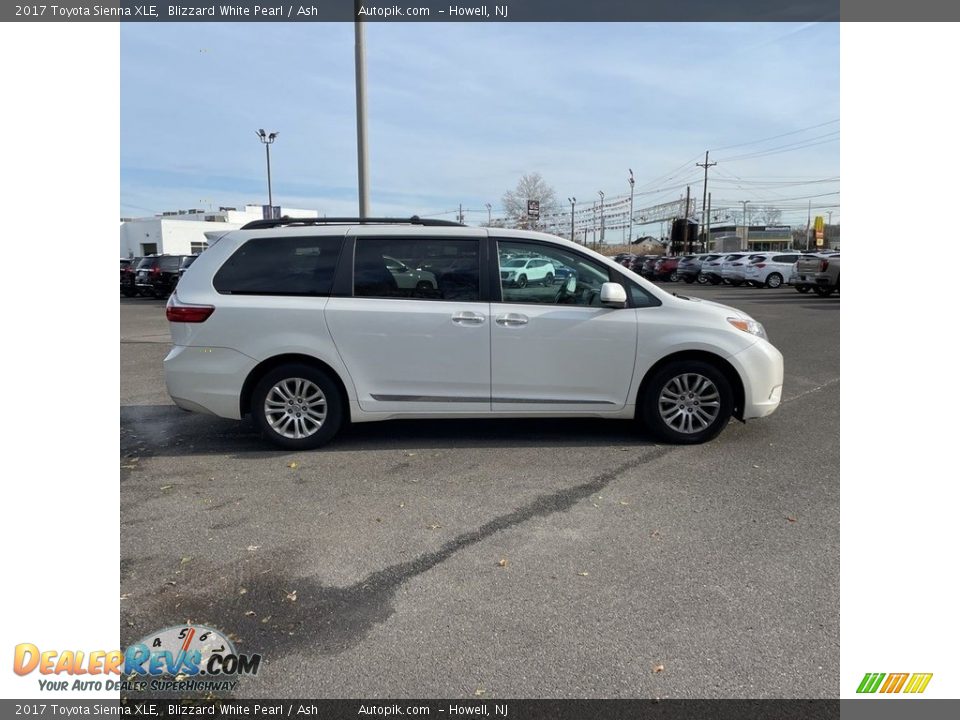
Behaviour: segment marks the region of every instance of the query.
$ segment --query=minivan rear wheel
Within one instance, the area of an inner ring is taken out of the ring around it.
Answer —
[[[265,437],[271,442],[287,449],[300,450],[318,448],[330,441],[341,427],[343,415],[343,403],[337,386],[323,370],[302,363],[293,363],[280,366],[266,373],[257,384],[251,396],[251,413],[255,422]]]
[[[734,400],[731,385],[724,373],[709,363],[695,360],[682,360],[664,365],[647,383],[641,403],[642,419],[650,431],[665,441],[678,444],[696,444],[705,442],[715,437],[727,424],[732,414]]]

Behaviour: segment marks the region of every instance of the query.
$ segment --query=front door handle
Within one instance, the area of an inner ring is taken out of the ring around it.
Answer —
[[[496,324],[507,327],[512,327],[523,326],[527,324],[529,320],[527,316],[515,313],[508,313],[508,314],[501,316],[496,319]]]
[[[465,311],[454,314],[452,318],[453,323],[463,325],[479,325],[483,324],[486,318],[481,314],[468,311]]]

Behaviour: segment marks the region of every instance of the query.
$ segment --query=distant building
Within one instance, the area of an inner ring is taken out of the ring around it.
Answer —
[[[777,226],[755,225],[747,227],[731,224],[710,226],[710,237],[708,251],[714,250],[721,251],[743,250],[755,252],[781,250],[792,247],[793,243],[792,232],[790,226]],[[734,236],[739,244],[735,249],[731,247]]]
[[[248,205],[241,210],[230,207],[221,207],[216,211],[197,209],[170,211],[152,217],[136,218],[122,218],[120,226],[120,257],[143,256],[153,254],[196,254],[207,248],[209,237],[237,229],[250,221],[262,219],[269,211],[268,206]],[[282,207],[279,211],[279,216],[304,217],[318,217],[318,211]]]

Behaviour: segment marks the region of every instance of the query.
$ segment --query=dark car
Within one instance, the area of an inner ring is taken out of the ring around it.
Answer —
[[[136,284],[136,268],[142,258],[138,257],[132,258],[122,258],[120,261],[120,293],[126,297],[133,297],[139,294],[139,290]]]
[[[676,282],[679,278],[677,267],[679,263],[680,258],[675,256],[661,257],[654,264],[651,277],[656,280],[665,281]]]
[[[685,255],[680,258],[677,267],[677,272],[679,279],[689,284],[695,282],[699,277],[702,255]]]
[[[625,267],[630,268],[633,260],[638,256],[632,253],[619,253],[613,257],[613,261]]]
[[[151,255],[143,258],[137,266],[136,275],[136,285],[142,294],[149,294],[161,299],[165,298],[173,292],[177,285],[180,275],[180,270],[186,258],[194,257],[186,255]]]

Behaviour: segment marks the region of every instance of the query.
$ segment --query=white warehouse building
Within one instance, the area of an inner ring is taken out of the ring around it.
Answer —
[[[221,207],[216,211],[207,211],[195,209],[167,212],[151,217],[122,219],[120,227],[120,258],[139,257],[154,254],[196,254],[205,249],[211,234],[221,234],[241,227],[250,221],[263,219],[268,206],[246,205],[244,209]],[[279,211],[280,216],[301,217],[318,217],[318,211],[281,207]]]

